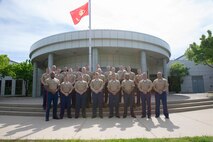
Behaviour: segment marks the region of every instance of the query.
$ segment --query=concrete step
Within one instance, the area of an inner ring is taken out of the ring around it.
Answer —
[[[43,116],[45,115],[45,111],[42,109],[41,105],[37,104],[0,104],[0,115],[4,115],[23,116]],[[195,100],[190,100],[178,101],[168,102],[168,107],[169,113],[173,113],[180,112],[197,110],[211,108],[213,108],[213,99],[199,99]],[[141,106],[135,107],[135,112],[137,115],[141,115]],[[104,107],[103,110],[105,116],[108,116],[109,111],[108,106],[106,107]],[[92,110],[91,106],[90,108],[87,108],[87,112],[88,116],[91,116]],[[156,113],[155,112],[155,105],[153,102],[151,107],[152,109],[152,114]],[[124,110],[123,104],[120,104],[120,112],[123,113],[123,108]],[[58,113],[60,110],[60,105],[58,108]],[[72,109],[73,115],[74,113],[74,109]],[[162,110],[162,104],[161,106],[161,112]],[[49,111],[52,112],[52,111],[53,110]]]
[[[13,111],[0,110],[0,115],[4,115],[19,116],[45,116],[45,112],[35,112]],[[211,105],[207,104],[209,105],[194,106],[186,107],[174,108],[170,108],[168,109],[169,113],[174,113],[190,111],[206,109],[213,108],[213,105],[209,104]],[[135,114],[137,115],[141,115],[141,110],[135,110]],[[107,117],[109,114],[109,112],[107,111],[103,111],[103,115]],[[87,116],[90,117],[92,116],[92,112],[91,111],[87,111]],[[156,114],[155,113],[154,109],[152,109],[152,115]],[[120,114],[122,115],[123,114],[123,110],[120,110]],[[50,116],[52,116],[52,109],[50,112]],[[74,110],[72,110],[72,114],[74,117]],[[65,112],[65,118],[66,116],[66,110]],[[161,110],[160,109],[162,115],[162,108]],[[58,116],[59,114],[59,109],[58,111]]]
[[[5,111],[15,111],[32,112],[43,112],[45,111],[41,108],[42,107],[38,105],[34,105],[18,104],[12,105],[6,104],[8,105],[0,105],[0,110]],[[208,100],[192,101],[182,102],[171,104],[173,103],[168,103],[168,108],[175,108],[186,107],[195,106],[206,105],[210,105],[212,104],[213,106],[213,100],[207,99]],[[135,110],[141,110],[141,106],[137,106],[136,108],[135,106]],[[103,108],[104,111],[108,111],[108,106]],[[120,104],[120,110],[123,110],[123,104]],[[152,104],[151,108],[153,109],[155,108],[155,104]],[[87,111],[92,111],[92,110],[91,106],[90,108],[87,108]],[[60,111],[60,106],[58,108]],[[162,109],[162,104],[161,107]]]

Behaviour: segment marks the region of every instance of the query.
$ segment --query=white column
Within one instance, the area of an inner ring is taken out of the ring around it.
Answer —
[[[53,60],[54,56],[53,58],[53,53],[50,53],[48,56],[48,67],[51,68],[53,64]]]
[[[1,96],[4,96],[5,94],[5,80],[6,79],[2,78],[1,83]]]
[[[146,52],[142,50],[141,53],[140,59],[141,57],[140,61],[141,61],[142,72],[147,72],[147,63],[146,56]]]
[[[92,66],[92,71],[95,71],[96,70],[96,66],[98,63],[98,49],[94,47],[92,49],[92,56],[93,54],[92,58],[92,62],[93,68]]]
[[[25,94],[25,92],[26,88],[25,90],[24,80],[22,80],[22,94],[24,97]]]
[[[168,79],[166,78],[168,78],[167,71],[167,61],[165,57],[163,60],[163,74],[164,78]]]
[[[15,93],[16,87],[16,80],[14,79],[12,79],[12,86],[11,95],[16,95],[16,91]]]
[[[40,79],[42,75],[42,71],[43,72],[40,68],[38,68],[37,73],[37,96],[41,96],[41,83]]]
[[[33,86],[32,91],[32,97],[36,97],[37,95],[36,96],[37,92],[37,75],[38,77],[37,72],[37,62],[33,62],[33,84],[32,88]]]

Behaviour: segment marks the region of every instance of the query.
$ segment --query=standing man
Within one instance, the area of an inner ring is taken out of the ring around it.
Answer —
[[[103,118],[103,109],[102,111],[103,105],[103,92],[104,82],[103,80],[99,78],[99,73],[97,72],[95,72],[94,79],[91,81],[90,86],[90,87],[92,91],[92,95],[93,107],[92,112],[93,110],[92,118],[96,118],[97,116],[97,107],[99,107],[99,117],[102,118]]]
[[[136,118],[136,116],[135,116],[133,108],[134,96],[133,92],[135,85],[133,80],[130,80],[130,76],[129,73],[125,73],[125,78],[122,82],[121,86],[124,94],[124,111],[123,118],[126,118],[127,116],[127,110],[130,105],[130,107],[131,117]]]
[[[108,100],[108,90],[107,85],[108,87],[108,81],[110,80],[108,80],[110,72],[111,72],[110,69],[111,71],[111,67],[109,66],[105,67],[107,68],[107,71],[104,73],[106,81],[105,80],[104,94],[105,94],[104,97],[105,99],[104,100],[105,106],[107,104]]]
[[[87,72],[86,67],[82,67],[82,74],[83,80],[87,82],[87,84],[90,84],[91,78],[89,74]],[[87,99],[87,103],[86,104],[88,108],[91,103],[91,91],[89,87],[88,86],[86,93]]]
[[[118,72],[117,70],[118,78],[119,82],[120,81],[121,84],[124,79],[125,78],[124,75],[126,72],[126,71],[123,66],[124,65],[120,65]],[[122,93],[123,95],[122,89],[120,89],[119,94],[119,102],[123,101],[122,100]]]
[[[147,80],[147,75],[145,71],[142,75],[142,79],[143,80],[139,81],[138,86],[138,90],[139,88],[142,104],[142,114],[141,118],[145,118],[147,114],[148,118],[151,118],[151,95],[152,85],[152,81],[148,79]]]
[[[73,87],[75,83],[77,79],[77,78],[75,74],[76,73],[74,73],[72,68],[69,68],[68,72],[67,73],[68,80],[72,85]],[[71,93],[71,104],[72,108],[75,108],[76,102],[76,93],[74,88]]]
[[[67,76],[65,74],[64,80],[61,84],[60,86],[61,96],[61,104],[60,115],[60,119],[63,119],[64,115],[64,111],[66,107],[67,109],[67,116],[68,118],[72,118],[71,113],[71,93],[74,87],[73,86],[69,81]]]
[[[85,80],[84,82],[82,75],[79,75],[78,77],[78,81],[76,82],[74,87],[76,92],[76,105],[75,118],[78,118],[79,117],[80,109],[81,107],[82,111],[82,117],[85,118],[86,118],[86,103],[87,99],[86,92],[88,88],[88,84]]]
[[[109,96],[109,109],[110,111],[109,118],[112,118],[114,115],[114,106],[115,108],[115,116],[118,118],[120,118],[119,111],[119,94],[118,94],[120,90],[121,85],[120,84],[119,80],[116,79],[116,77],[115,73],[112,73],[111,75],[111,79],[108,83],[108,84],[107,88],[108,86]]]
[[[45,83],[46,79],[50,77],[49,74],[49,68],[46,68],[46,72],[42,74],[42,76],[40,80],[41,82],[42,93],[43,99],[43,105],[42,105],[44,110],[46,110],[47,102],[47,94],[48,96],[47,92],[48,93],[46,89],[45,88]]]
[[[137,75],[135,76],[135,80],[136,88],[135,86],[137,95],[137,101],[136,102],[137,106],[140,106],[140,101],[141,97],[140,96],[140,92],[138,88],[138,84],[140,81],[141,79],[142,81],[142,74],[141,69],[137,69]]]
[[[163,107],[163,113],[166,119],[169,119],[169,117],[167,105],[167,93],[168,83],[166,79],[162,77],[162,73],[160,72],[158,72],[157,75],[157,79],[154,80],[153,85],[153,89],[154,89],[156,93],[155,96],[156,106],[155,110],[156,116],[154,117],[158,118],[160,114],[160,100],[162,101]]]
[[[45,85],[45,87],[48,92],[47,101],[46,117],[46,121],[49,121],[49,113],[51,105],[52,100],[53,102],[53,119],[59,119],[57,115],[57,111],[58,97],[58,92],[60,84],[59,80],[55,78],[55,72],[52,71],[50,74],[50,76],[47,80],[46,78]]]

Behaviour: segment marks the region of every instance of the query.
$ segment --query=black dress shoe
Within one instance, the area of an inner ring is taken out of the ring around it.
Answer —
[[[147,116],[142,115],[141,118],[145,118]]]
[[[120,116],[118,115],[115,117],[120,118]]]
[[[75,119],[79,118],[79,116],[75,116]]]
[[[112,118],[114,116],[109,116],[109,118]]]
[[[58,120],[60,118],[56,117],[54,117],[52,118]]]
[[[136,116],[135,115],[131,115],[131,117],[136,118]]]
[[[166,119],[169,119],[169,116],[165,116]]]
[[[159,118],[159,115],[156,115],[155,118]]]

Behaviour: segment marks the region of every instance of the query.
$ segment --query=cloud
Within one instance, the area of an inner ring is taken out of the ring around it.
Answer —
[[[116,29],[136,31],[156,36],[168,42],[171,48],[171,52],[172,54],[171,59],[177,58],[183,54],[191,42],[198,42],[201,35],[206,33],[208,29],[213,31],[213,1],[211,0],[200,1],[196,0],[163,0],[159,1],[153,0],[115,0],[92,0],[92,29]],[[88,29],[88,16],[83,18],[79,24],[74,26],[69,13],[72,10],[82,5],[88,1],[86,0],[74,0],[70,1],[64,0],[4,0],[0,2],[0,40],[0,53],[7,53],[8,49],[15,52],[25,52],[29,55],[29,50],[31,45],[38,40],[50,35],[65,32],[84,29]]]

